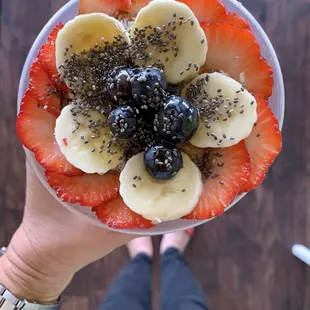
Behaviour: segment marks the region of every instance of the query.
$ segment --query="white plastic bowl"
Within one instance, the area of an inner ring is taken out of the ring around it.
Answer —
[[[272,109],[279,121],[281,129],[284,117],[285,101],[284,88],[283,79],[280,66],[275,52],[272,45],[264,31],[252,15],[238,2],[234,0],[222,0],[229,10],[238,14],[249,22],[258,42],[260,44],[263,56],[271,66],[274,72],[274,83],[273,94],[269,102]],[[22,98],[28,87],[29,81],[28,75],[30,66],[35,59],[40,48],[43,45],[52,29],[57,23],[61,22],[65,23],[74,18],[77,14],[78,4],[78,0],[71,0],[55,14],[45,26],[35,41],[27,57],[21,76],[18,95],[18,110]],[[85,219],[94,224],[105,228],[110,229],[107,225],[102,224],[91,211],[91,209],[86,207],[82,207],[76,204],[75,205],[62,202],[58,199],[54,190],[50,188],[44,176],[44,171],[35,159],[32,153],[26,149],[25,151],[28,159],[32,167],[39,178],[48,191],[58,200],[62,203],[62,205],[71,211],[82,215]],[[149,230],[134,229],[130,230],[118,230],[119,232],[140,235],[157,235],[186,229],[197,226],[213,219],[199,221],[195,220],[178,220],[162,223]],[[231,205],[227,209],[233,206],[246,195],[241,195],[235,199]]]

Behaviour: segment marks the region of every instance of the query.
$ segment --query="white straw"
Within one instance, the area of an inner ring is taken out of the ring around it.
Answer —
[[[298,258],[305,263],[310,266],[310,249],[300,244],[297,244],[292,247],[292,251],[293,255],[294,255]]]

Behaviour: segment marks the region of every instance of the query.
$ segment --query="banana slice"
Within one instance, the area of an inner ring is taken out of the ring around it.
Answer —
[[[256,100],[241,84],[229,77],[220,73],[215,72],[210,74],[202,74],[195,79],[182,91],[182,95],[195,103],[199,107],[201,119],[198,130],[190,141],[194,146],[202,148],[210,147],[214,148],[221,147],[229,147],[236,144],[249,136],[257,119],[256,104]]]
[[[106,118],[96,111],[88,111],[85,116],[79,113],[73,116],[71,109],[75,107],[70,105],[62,110],[61,115],[56,119],[55,135],[57,143],[60,147],[62,153],[71,164],[76,167],[87,173],[94,173],[103,174],[119,165],[122,161],[123,152],[117,145],[109,145],[111,140],[110,131],[108,126],[102,126],[102,124],[106,124]]]
[[[145,65],[152,65],[155,61],[159,64],[164,64],[164,72],[168,83],[175,84],[187,79],[195,77],[200,67],[205,63],[208,46],[206,36],[193,12],[185,4],[172,0],[154,0],[140,10],[131,29],[131,36],[133,36],[133,42],[138,42],[138,46],[146,46],[146,51],[150,58]],[[141,65],[142,60],[137,62]]]
[[[125,41],[129,43],[130,41],[128,34],[121,23],[114,18],[102,13],[91,13],[93,14],[79,15],[72,20],[65,24],[62,30],[59,31],[56,41],[56,64],[58,69],[73,53],[77,53],[94,48],[95,45],[102,46],[107,42],[114,42],[116,36],[122,36]]]
[[[186,154],[182,153],[183,159],[183,167],[174,178],[167,180],[157,180],[151,177],[145,168],[144,161],[144,153],[140,153],[130,159],[126,165],[120,176],[120,193],[124,201],[131,210],[141,215],[145,218],[155,222],[159,222],[177,219],[191,212],[198,202],[199,198],[201,194],[203,185],[200,170],[190,159]]]

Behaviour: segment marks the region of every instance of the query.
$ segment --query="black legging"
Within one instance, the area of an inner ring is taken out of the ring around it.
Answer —
[[[160,301],[160,310],[208,310],[206,298],[202,289],[188,267],[182,256],[178,250],[174,248],[169,248],[161,258],[160,267],[161,282]],[[151,274],[152,270],[152,259],[145,254],[139,254],[124,268],[108,290],[106,299],[101,306],[99,310],[152,310]]]

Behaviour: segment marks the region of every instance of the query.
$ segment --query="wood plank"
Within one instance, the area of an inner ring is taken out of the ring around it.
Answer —
[[[310,269],[293,257],[290,252],[293,243],[302,243],[310,247],[310,153],[310,47],[310,0],[242,0],[243,5],[248,8],[259,21],[272,41],[279,57],[284,75],[286,88],[286,117],[284,127],[284,150],[276,162],[263,185],[245,198],[227,214],[197,229],[196,234],[185,254],[193,272],[201,283],[209,299],[211,309],[280,310],[310,310]],[[16,99],[20,72],[29,49],[39,32],[52,14],[65,4],[67,0],[0,0],[0,104],[2,109],[0,115],[0,244],[6,245],[21,220],[24,197],[24,152],[15,134]],[[66,298],[64,309],[68,310],[81,309],[95,310],[101,301],[109,285],[128,260],[126,249],[122,248],[79,272],[65,292]],[[158,257],[154,261],[154,308],[158,310]],[[156,237],[154,243],[158,254],[160,238]]]

